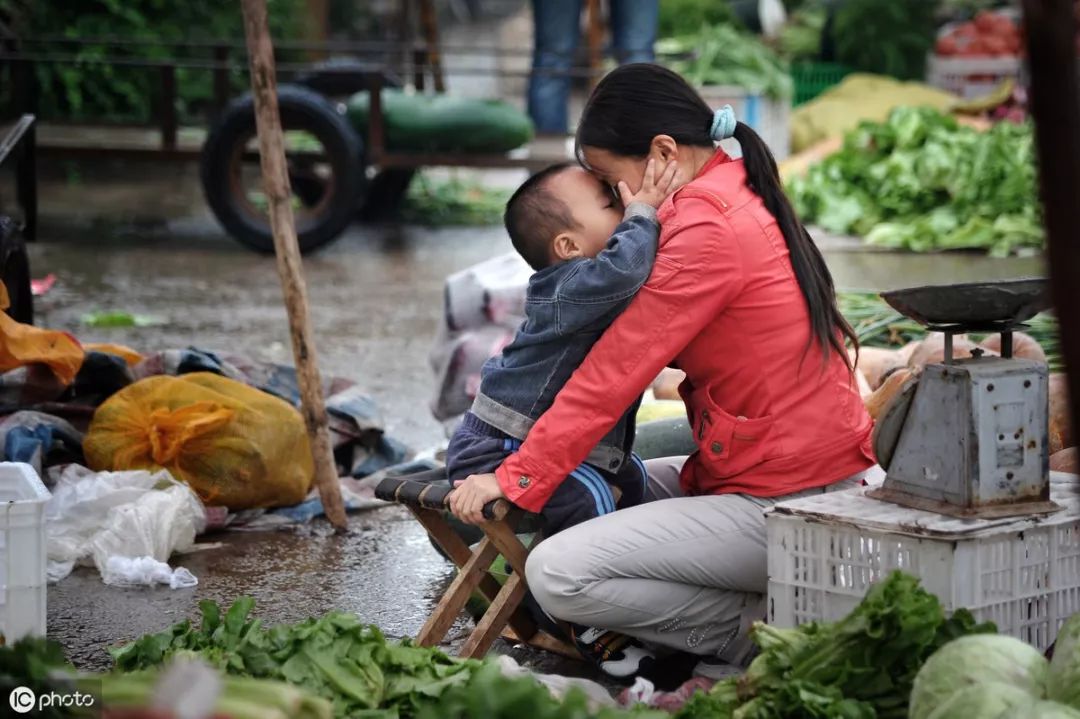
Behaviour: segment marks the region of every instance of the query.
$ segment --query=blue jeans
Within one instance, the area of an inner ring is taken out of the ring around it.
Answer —
[[[533,66],[528,92],[528,111],[539,133],[567,133],[567,111],[571,80],[567,73],[572,67],[581,32],[580,23],[582,0],[532,0],[535,36]],[[613,54],[619,63],[652,62],[654,58],[653,45],[656,38],[659,7],[659,0],[609,0]]]

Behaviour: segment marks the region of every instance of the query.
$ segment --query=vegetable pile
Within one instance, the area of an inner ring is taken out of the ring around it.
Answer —
[[[961,609],[948,618],[936,597],[919,587],[917,578],[895,571],[870,589],[864,599],[847,617],[835,623],[810,623],[794,629],[780,629],[756,623],[751,635],[762,651],[743,676],[722,681],[707,694],[694,697],[677,716],[681,719],[734,717],[738,719],[762,719],[774,717],[811,717],[855,719],[905,719],[912,685],[925,660],[952,640],[964,636],[996,631],[992,624],[977,624],[970,613]]]
[[[695,86],[735,86],[766,95],[775,99],[788,98],[792,95],[792,82],[786,62],[754,36],[728,25],[706,25],[697,33],[659,40],[655,47],[665,64]]]
[[[984,133],[958,124],[954,118],[929,108],[896,108],[884,123],[865,122],[846,134],[842,149],[789,183],[789,192],[802,218],[830,232],[861,235],[869,245],[920,252],[962,249],[986,249],[994,256],[1006,256],[1023,247],[1042,247],[1043,235],[1037,205],[1032,129],[1028,126],[1002,122]]]
[[[494,663],[452,658],[437,649],[387,641],[377,627],[363,624],[354,615],[336,612],[295,624],[264,628],[258,620],[248,618],[255,601],[244,596],[223,615],[216,602],[202,601],[203,623],[197,628],[186,620],[161,633],[149,635],[112,652],[118,671],[130,672],[156,668],[173,659],[198,659],[233,677],[249,677],[284,682],[331,703],[333,717],[360,717],[364,719],[435,718],[484,719],[532,717],[543,719],[664,719],[665,714],[647,710],[591,709],[583,692],[572,690],[562,699],[557,699],[530,677],[507,678]]]

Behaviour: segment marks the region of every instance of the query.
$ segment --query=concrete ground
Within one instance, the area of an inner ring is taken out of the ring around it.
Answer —
[[[58,163],[43,169],[41,240],[30,249],[33,275],[57,274],[57,286],[37,302],[37,325],[72,331],[82,341],[120,342],[147,351],[193,345],[277,361],[292,361],[287,326],[274,260],[253,254],[225,236],[203,206],[193,166],[125,165],[76,166]],[[295,531],[207,536],[196,553],[176,559],[201,580],[194,590],[118,589],[104,586],[95,571],[82,569],[48,590],[48,629],[80,667],[103,668],[110,663],[104,648],[198,615],[197,601],[210,598],[226,604],[244,593],[257,598],[257,614],[270,623],[294,621],[333,609],[351,610],[396,638],[415,635],[453,571],[431,548],[422,529],[397,507],[353,515],[350,535],[334,536],[322,522]],[[433,380],[426,358],[441,314],[444,276],[511,248],[501,227],[442,228],[354,225],[338,242],[304,261],[321,370],[358,381],[377,401],[385,414],[387,431],[419,451],[444,441],[442,426],[427,411]],[[880,289],[912,284],[1039,274],[1040,259],[997,261],[969,255],[901,256],[855,251],[849,243],[828,241],[825,251],[839,286]],[[80,318],[93,310],[117,310],[158,317],[162,324],[139,328],[88,329]],[[547,671],[589,673],[584,666],[531,652],[518,652],[518,658]],[[515,184],[521,177],[506,173],[487,177],[492,183]],[[463,619],[454,630],[458,637],[468,626]]]

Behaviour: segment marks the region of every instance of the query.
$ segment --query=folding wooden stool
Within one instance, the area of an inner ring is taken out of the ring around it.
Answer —
[[[460,650],[459,656],[467,658],[483,657],[499,636],[574,658],[581,656],[573,646],[539,629],[521,604],[527,591],[524,571],[529,549],[514,532],[526,514],[503,498],[489,503],[482,510],[487,521],[479,527],[485,532],[483,538],[473,549],[455,532],[444,514],[452,488],[443,468],[383,479],[375,490],[376,498],[406,505],[444,552],[459,567],[459,572],[428,618],[416,639],[420,646],[434,646],[442,642],[474,591],[478,590],[490,601],[490,605]],[[502,587],[488,570],[500,552],[513,571]],[[532,545],[541,538],[537,532]]]

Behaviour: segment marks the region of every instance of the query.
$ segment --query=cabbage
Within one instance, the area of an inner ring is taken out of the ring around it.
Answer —
[[[1048,682],[1048,698],[1080,709],[1080,613],[1074,615],[1063,625],[1057,637],[1053,657],[1050,663]]]
[[[942,704],[935,708],[929,715],[929,719],[995,719],[1008,709],[1030,707],[1039,701],[1022,689],[1006,684],[995,683],[973,685],[955,692]]]
[[[1034,704],[1026,707],[1020,706],[1007,710],[994,719],[1080,719],[1080,711],[1061,703],[1050,701],[1039,701]]]
[[[1045,699],[1048,663],[1038,651],[1018,639],[1006,636],[985,634],[962,637],[947,644],[931,656],[919,671],[913,684],[909,712],[910,719],[928,719],[934,710],[958,691],[971,685],[1001,683],[1021,689],[1036,699]]]

